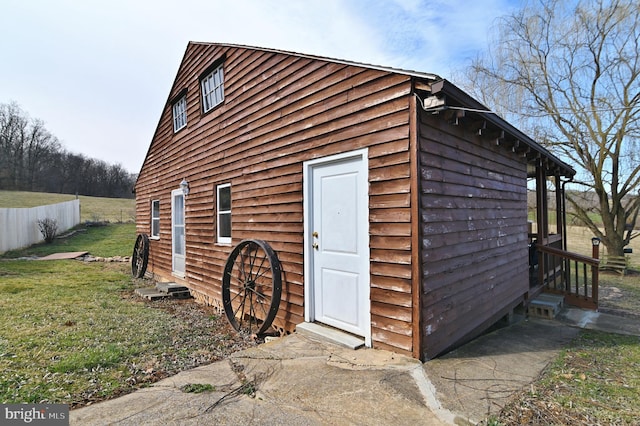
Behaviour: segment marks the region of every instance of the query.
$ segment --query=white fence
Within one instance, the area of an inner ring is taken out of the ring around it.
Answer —
[[[58,233],[63,232],[79,224],[80,222],[80,207],[79,198],[71,201],[61,203],[30,208],[0,208],[0,253],[7,251],[24,247],[43,241],[44,239],[38,227],[38,220],[49,218],[56,220],[58,228]]]

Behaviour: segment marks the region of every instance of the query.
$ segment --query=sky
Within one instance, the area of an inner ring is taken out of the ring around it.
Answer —
[[[60,140],[66,150],[122,166],[131,173],[139,172],[188,41],[229,43],[277,49],[437,74],[455,82],[454,75],[486,48],[489,31],[497,19],[519,5],[518,0],[432,0],[173,0],[0,0],[0,103],[16,102],[30,117],[43,120],[47,129]]]

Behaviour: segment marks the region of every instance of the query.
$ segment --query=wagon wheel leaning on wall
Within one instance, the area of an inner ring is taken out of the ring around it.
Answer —
[[[222,283],[222,296],[225,313],[231,325],[239,332],[258,335],[263,334],[269,329],[277,313],[280,303],[282,286],[281,271],[281,266],[277,255],[267,242],[260,240],[248,239],[240,242],[229,255],[224,269]]]
[[[132,273],[133,277],[138,278],[142,278],[146,271],[148,262],[149,250],[149,237],[145,234],[139,234],[137,238],[135,243],[131,261],[131,265]]]

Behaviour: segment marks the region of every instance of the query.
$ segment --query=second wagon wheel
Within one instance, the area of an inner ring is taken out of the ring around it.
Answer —
[[[225,313],[231,325],[239,332],[258,335],[266,332],[272,324],[278,310],[281,296],[282,283],[281,278],[281,265],[275,252],[270,245],[261,240],[248,239],[240,242],[230,254],[224,269],[222,283],[222,296]]]
[[[131,265],[132,273],[133,277],[138,278],[142,278],[146,271],[148,262],[149,250],[149,237],[145,234],[140,234],[137,238],[135,243],[131,261]]]

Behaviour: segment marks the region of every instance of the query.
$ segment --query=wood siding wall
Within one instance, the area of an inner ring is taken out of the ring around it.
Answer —
[[[420,227],[422,243],[421,255],[422,269],[422,352],[426,359],[433,358],[455,344],[468,339],[504,315],[520,301],[528,290],[528,281],[526,161],[524,157],[497,145],[494,140],[484,139],[463,125],[453,126],[440,117],[421,113],[419,133],[421,181],[421,208]]]
[[[222,268],[232,247],[245,238],[264,239],[276,250],[283,268],[283,295],[275,325],[283,331],[291,331],[304,320],[303,233],[303,198],[302,165],[303,161],[369,147],[369,185],[371,281],[371,321],[374,346],[411,354],[414,349],[412,332],[410,175],[409,128],[410,77],[371,69],[259,50],[191,43],[187,49],[136,185],[137,229],[138,233],[150,233],[150,208],[152,199],[160,199],[160,239],[151,241],[149,270],[162,279],[171,280],[171,190],[176,189],[184,177],[190,182],[190,192],[186,200],[186,284],[213,304],[220,304]],[[198,76],[203,70],[224,55],[225,102],[209,113],[202,114]],[[215,187],[224,183],[231,183],[232,205],[232,246],[215,244]],[[174,134],[172,126],[171,99],[187,88],[187,127]]]

